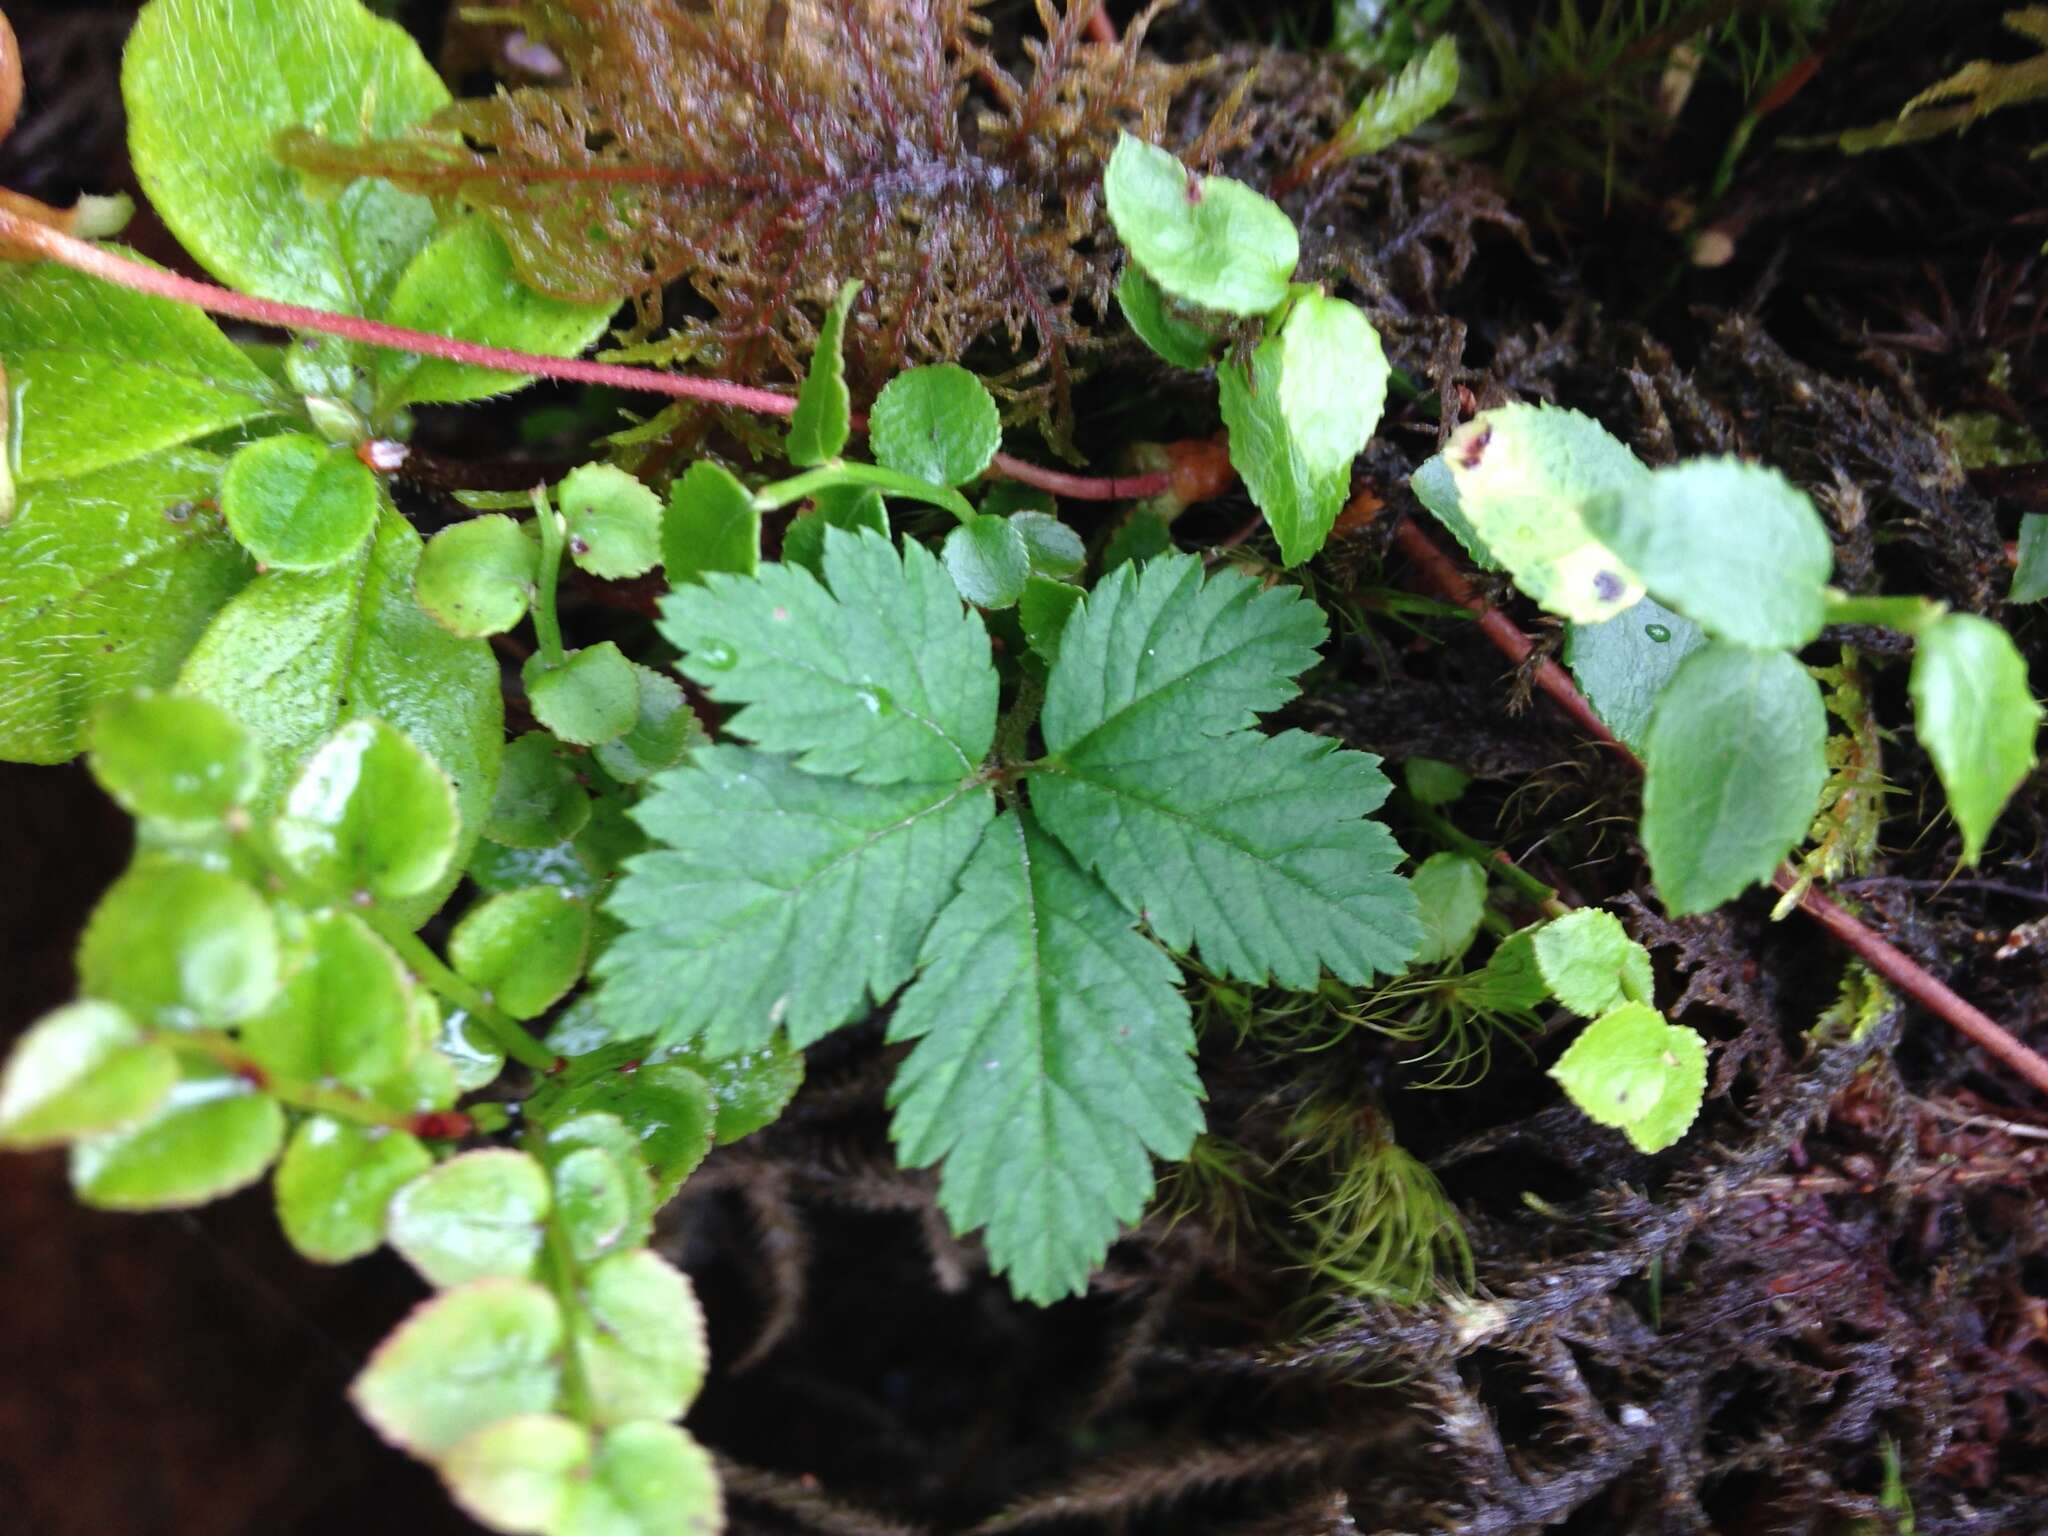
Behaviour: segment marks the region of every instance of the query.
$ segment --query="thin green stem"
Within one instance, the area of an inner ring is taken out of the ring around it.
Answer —
[[[821,465],[790,478],[761,488],[753,494],[756,507],[763,511],[775,510],[812,496],[819,491],[842,485],[869,485],[884,492],[933,505],[953,513],[963,524],[975,515],[972,507],[957,490],[936,486],[882,466],[841,460]]]
[[[564,539],[560,520],[545,489],[537,486],[532,493],[532,501],[540,537],[540,558],[532,609],[532,616],[542,664],[550,669],[562,666],[566,656],[556,610],[556,601]]]
[[[277,1077],[226,1035],[217,1032],[164,1030],[155,1037],[175,1053],[203,1059],[260,1086],[263,1092],[292,1107],[363,1125],[406,1128],[414,1124],[414,1115],[381,1105],[346,1090]]]
[[[1885,627],[1910,636],[1918,636],[1945,615],[1948,606],[1937,601],[1917,596],[1858,596],[1829,587],[1826,591],[1824,617],[1830,624],[1866,624]]]
[[[508,1056],[537,1071],[551,1072],[559,1058],[525,1031],[520,1024],[495,1006],[484,992],[452,970],[427,944],[401,922],[373,906],[358,913],[396,952],[411,971],[443,1000],[465,1010]]]
[[[1404,812],[1447,848],[1471,857],[1491,874],[1496,876],[1534,902],[1550,917],[1562,916],[1570,910],[1556,891],[1517,865],[1504,853],[1465,833],[1440,812],[1403,791],[1396,791],[1394,798]]]

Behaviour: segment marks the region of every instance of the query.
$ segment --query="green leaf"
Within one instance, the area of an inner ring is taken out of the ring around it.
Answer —
[[[243,1025],[243,1045],[261,1066],[280,1077],[313,1084],[328,1079],[365,1089],[403,1072],[418,1045],[414,1031],[412,986],[407,972],[392,949],[349,910],[335,909],[306,915],[298,953],[274,1001]]]
[[[1114,722],[1078,748],[1059,750],[1050,770],[1031,776],[1033,803],[1044,826],[1095,870],[1114,893],[1171,949],[1199,948],[1209,968],[1245,980],[1312,989],[1323,967],[1354,984],[1399,971],[1421,943],[1415,895],[1395,870],[1404,856],[1386,827],[1360,818],[1380,804],[1390,787],[1371,755],[1338,750],[1329,741],[1294,730],[1272,737],[1244,733],[1184,744],[1149,732],[1117,729]],[[1065,667],[1079,653],[1070,628],[1058,666]]]
[[[1535,930],[1532,943],[1537,965],[1547,987],[1561,1004],[1584,1017],[1598,1017],[1626,1002],[1651,1003],[1653,988],[1652,960],[1647,950],[1629,936],[1614,914],[1594,907],[1568,913]]]
[[[1126,263],[1117,287],[1117,303],[1133,332],[1154,354],[1178,368],[1200,370],[1211,366],[1223,337],[1197,319],[1180,313],[1159,286],[1136,262]]]
[[[671,587],[702,580],[708,572],[725,572],[751,577],[759,565],[761,515],[750,492],[727,470],[709,460],[698,460],[670,487],[668,507],[662,530],[662,564]]]
[[[468,910],[449,939],[449,961],[458,974],[482,988],[499,1008],[516,1019],[535,1018],[566,994],[580,976],[590,944],[592,916],[589,904],[558,886],[541,885],[493,896]]]
[[[1932,758],[1964,841],[1963,863],[1975,865],[1997,816],[2037,761],[2035,744],[2043,712],[2031,693],[2026,662],[2004,630],[1990,620],[1965,612],[1944,616],[1918,636],[1910,681],[1916,734]]]
[[[572,1069],[542,1085],[526,1103],[532,1122],[549,1128],[550,1145],[607,1145],[611,1142],[589,1122],[616,1118],[637,1140],[638,1154],[654,1181],[656,1202],[664,1204],[707,1155],[713,1143],[717,1108],[707,1081],[680,1060],[638,1064],[606,1059],[584,1074]]]
[[[526,661],[522,674],[534,718],[563,741],[586,746],[611,741],[632,729],[639,717],[639,687],[632,665],[613,642],[607,641],[568,652],[561,664],[549,668],[538,651]]]
[[[1083,589],[1070,583],[1036,575],[1028,579],[1018,603],[1018,616],[1028,644],[1033,652],[1049,663],[1057,660],[1061,635],[1068,620],[1084,598]]]
[[[1549,611],[1579,623],[1598,623],[1626,610],[1643,596],[1642,582],[1586,526],[1586,506],[1604,493],[1634,491],[1650,476],[1633,454],[1595,421],[1575,411],[1515,403],[1479,414],[1454,433],[1440,456],[1450,469],[1460,513],[1472,532],[1513,577],[1517,586]]]
[[[919,1042],[891,1085],[892,1135],[904,1164],[920,1168],[944,1159],[939,1200],[956,1232],[985,1226],[991,1265],[1021,1297],[1044,1304],[1081,1291],[1122,1227],[1139,1218],[1154,1187],[1150,1156],[1183,1157],[1202,1126],[1192,1027],[1172,962],[1133,931],[1130,916],[1025,815],[1012,812],[993,823],[923,946],[923,971],[892,1014],[889,1040]]]
[[[781,562],[801,567],[822,580],[826,529],[836,527],[854,533],[867,529],[887,540],[891,534],[882,492],[870,486],[844,485],[824,488],[814,497],[811,509],[799,515],[785,528],[780,553]]]
[[[1001,442],[1001,423],[996,403],[978,377],[956,364],[947,363],[909,369],[888,382],[877,396],[869,414],[868,439],[877,462],[935,487],[959,486],[976,478],[988,467]]]
[[[0,758],[39,763],[64,762],[82,750],[85,724],[99,703],[134,687],[168,685],[210,620],[248,581],[252,566],[217,514],[201,506],[217,492],[222,461],[209,453],[179,449],[71,478],[22,485],[12,521],[0,526]],[[0,324],[8,310],[0,296]]]
[[[627,471],[608,464],[591,463],[571,471],[556,489],[556,500],[566,525],[568,551],[577,566],[605,580],[627,579],[645,574],[661,560],[663,519],[661,499]]]
[[[563,1512],[545,1536],[709,1536],[719,1529],[724,1515],[714,1461],[683,1429],[664,1423],[638,1422],[616,1426],[605,1433],[587,1475],[571,1480]]]
[[[269,909],[251,887],[227,874],[184,861],[144,856],[100,898],[80,942],[77,961],[81,993],[119,1005],[145,1027],[184,1030],[235,1024],[262,1010],[277,991],[281,966],[277,931]]]
[[[484,1279],[428,1300],[382,1343],[352,1385],[349,1394],[363,1416],[388,1443],[428,1458],[445,1453],[474,1431],[515,1415],[545,1412],[558,1392],[562,1318],[553,1297],[537,1284],[517,1279]]]
[[[2018,540],[2018,559],[2007,601],[2015,604],[2038,602],[2048,598],[2048,513],[2029,513],[2022,516]]]
[[[1603,721],[1621,741],[1640,754],[1657,698],[1685,658],[1708,642],[1705,633],[1690,620],[1646,596],[1629,609],[1597,624],[1567,623],[1563,655],[1579,685]]]
[[[1438,38],[1428,51],[1410,60],[1399,74],[1367,95],[1332,139],[1341,154],[1354,157],[1377,153],[1409,134],[1448,105],[1456,93],[1460,72],[1456,38],[1447,34]]]
[[[278,1103],[236,1077],[192,1077],[175,1085],[149,1118],[114,1133],[77,1142],[71,1149],[69,1177],[81,1203],[98,1209],[137,1211],[182,1208],[203,1204],[256,1182],[275,1159],[284,1139],[285,1117]]]
[[[377,179],[359,179],[333,194],[313,195],[272,150],[279,131],[304,126],[349,144],[391,137],[449,103],[449,93],[406,32],[351,0],[150,0],[129,37],[121,71],[131,158],[150,203],[186,249],[227,285],[271,299],[364,315],[375,313],[402,267],[435,230],[432,204]]]
[[[529,1413],[487,1423],[452,1447],[441,1461],[439,1469],[456,1503],[476,1521],[496,1531],[546,1533],[560,1528],[575,1481],[587,1476],[593,1437],[585,1426],[552,1414]]]
[[[1639,1150],[1654,1154],[1676,1143],[1694,1121],[1703,1102],[1706,1080],[1706,1051],[1701,1037],[1690,1028],[1670,1024],[1652,1007],[1637,1001],[1619,1006],[1587,1026],[1550,1071],[1572,1100],[1594,1122],[1621,1129]]]
[[[1502,567],[1464,513],[1453,472],[1441,453],[1423,462],[1410,477],[1410,485],[1418,500],[1456,539],[1475,564],[1486,570],[1498,570]]]
[[[543,295],[518,280],[505,244],[485,219],[472,216],[445,225],[411,260],[398,279],[383,318],[392,325],[506,349],[563,357],[576,356],[601,335],[616,305],[568,303]],[[467,401],[523,388],[532,375],[484,368],[380,348],[372,355],[376,408],[380,415],[414,403]]]
[[[376,524],[380,494],[375,474],[346,445],[327,445],[312,437],[295,433],[266,438],[244,446],[229,460],[220,491],[220,508],[238,542],[266,568],[291,571],[320,570],[342,561],[362,546]]]
[[[614,779],[627,784],[639,783],[682,760],[691,749],[706,739],[705,732],[678,685],[669,677],[634,663],[634,675],[638,691],[638,713],[634,725],[623,735],[594,747],[593,756]]]
[[[702,587],[678,587],[662,603],[661,633],[683,652],[680,668],[721,704],[746,706],[727,720],[728,729],[769,751],[798,753],[798,765],[815,774],[846,774],[868,783],[956,780],[977,772],[993,741],[997,691],[987,635],[978,617],[964,610],[954,584],[928,552],[913,542],[900,555],[884,537],[827,530],[825,564],[829,589],[801,569],[767,564],[753,581],[713,573]]]
[[[274,1184],[279,1220],[287,1238],[301,1255],[318,1263],[339,1264],[367,1255],[383,1243],[387,1208],[396,1192],[431,1166],[433,1158],[414,1136],[385,1127],[364,1126],[316,1114],[303,1121],[294,1132],[278,1166]]]
[[[1086,563],[1086,549],[1080,535],[1047,511],[1025,510],[1010,514],[1008,523],[1022,538],[1029,555],[1031,572],[1040,576],[1062,579],[1076,577]]]
[[[200,699],[140,690],[111,699],[96,712],[90,730],[90,766],[95,778],[122,807],[138,818],[181,824],[210,824],[253,796],[262,774],[262,761],[248,735],[226,710]]]
[[[1817,637],[1824,621],[1824,591],[1833,566],[1833,545],[1809,499],[1774,469],[1725,458],[1696,460],[1658,469],[1619,489],[1592,498],[1581,508],[1587,530],[1638,575],[1653,595],[1721,639],[1762,648],[1799,648]]]
[[[681,1416],[701,1388],[709,1360],[703,1316],[688,1277],[656,1255],[641,1248],[602,1259],[585,1274],[578,1303],[569,1313],[569,1334],[589,1396],[593,1423],[603,1426],[642,1420],[667,1420]]]
[[[1810,829],[1826,777],[1824,705],[1816,682],[1791,655],[1713,642],[1686,658],[1657,701],[1645,740],[1646,771],[1641,836],[1659,893],[1673,916],[1709,910],[1769,876]]]
[[[502,1147],[464,1153],[429,1170],[399,1190],[389,1204],[386,1226],[388,1241],[428,1283],[443,1290],[485,1277],[521,1278],[531,1274],[541,1251],[546,1220],[551,1206],[549,1179],[539,1163],[528,1154]]]
[[[953,780],[876,786],[806,774],[781,757],[716,745],[656,780],[635,818],[664,847],[629,860],[606,908],[631,928],[602,954],[593,969],[605,982],[599,1006],[618,1039],[659,1036],[677,1042],[700,1036],[714,1056],[758,1049],[784,1026],[794,1044],[804,1045],[865,1013],[910,978],[921,941],[991,815],[991,795],[982,785]]]
[[[942,550],[944,564],[962,598],[980,608],[999,609],[1015,606],[1032,571],[1031,551],[1014,520],[977,514],[948,533]]]
[[[1300,251],[1294,225],[1277,205],[1237,180],[1192,174],[1170,153],[1122,132],[1105,175],[1106,206],[1118,235],[1135,260],[1165,293],[1202,308],[1240,316],[1262,315],[1283,301]]]
[[[444,1018],[438,1018],[439,1006],[435,1005],[435,1028],[431,1044],[433,1052],[446,1061],[458,1093],[473,1092],[494,1082],[503,1070],[505,1057],[479,1025],[459,1008]]]
[[[178,1076],[175,1058],[165,1046],[148,1040],[127,1013],[110,1003],[83,999],[47,1014],[19,1038],[0,1073],[0,1147],[23,1149],[57,1146],[79,1138],[120,1130],[150,1116],[170,1092]]]
[[[299,877],[330,897],[350,900],[363,891],[378,902],[395,902],[433,890],[456,858],[459,826],[456,794],[443,771],[405,735],[379,720],[356,717],[313,752],[287,794],[271,835],[278,855]]]
[[[804,1078],[804,1057],[778,1036],[755,1050],[714,1058],[697,1051],[673,1050],[666,1059],[688,1066],[708,1084],[716,1106],[715,1145],[727,1145],[775,1121],[794,1097]]]
[[[1240,570],[1226,567],[1206,577],[1199,557],[1180,554],[1119,567],[1102,580],[1067,624],[1061,640],[1062,662],[1052,670],[1041,720],[1048,746],[1057,754],[1084,747],[1095,734],[1183,740],[1240,730],[1297,695],[1294,677],[1314,664],[1328,629],[1321,611],[1293,585],[1265,587]]]
[[[1142,505],[1133,509],[1125,521],[1115,529],[1102,551],[1101,570],[1107,573],[1126,563],[1142,562],[1171,551],[1174,547],[1168,521],[1157,512]]]
[[[590,820],[591,800],[580,784],[570,753],[549,734],[537,731],[520,735],[507,746],[495,796],[482,836],[514,849],[546,850],[572,837]]]
[[[1542,929],[1540,922],[1511,934],[1498,944],[1485,965],[1460,980],[1456,995],[1466,1006],[1502,1013],[1530,1013],[1548,1000],[1550,994],[1535,956],[1533,937]]]
[[[1487,882],[1485,867],[1465,855],[1441,851],[1424,860],[1412,878],[1423,935],[1421,946],[1412,959],[1415,966],[1432,965],[1460,958],[1473,941],[1484,913]]]
[[[1285,564],[1298,565],[1321,548],[1349,492],[1349,468],[1379,421],[1390,373],[1378,335],[1355,305],[1311,293],[1296,300],[1277,336],[1268,338],[1254,351],[1249,372],[1235,363],[1219,373],[1220,404],[1230,435],[1230,457],[1277,536]]]
[[[635,1148],[633,1135],[613,1116],[588,1116],[587,1120],[609,1120],[615,1123],[619,1142],[631,1156],[624,1156],[607,1145],[572,1146],[549,1158],[555,1211],[553,1220],[577,1262],[587,1264],[616,1249],[643,1245],[650,1234],[655,1195],[652,1179]]]
[[[510,630],[525,616],[537,586],[540,549],[515,520],[499,513],[477,516],[438,531],[425,545],[413,573],[413,591],[419,606],[452,635],[481,638]]]
[[[799,389],[784,451],[791,464],[800,467],[814,466],[839,456],[850,434],[850,399],[844,377],[843,336],[846,319],[863,285],[851,278],[840,287],[821,324],[811,362]]]
[[[1405,760],[1402,766],[1404,787],[1415,800],[1426,806],[1438,807],[1455,803],[1470,785],[1471,777],[1453,764],[1432,758],[1416,757]]]
[[[354,559],[319,573],[266,575],[251,585],[215,619],[184,666],[183,687],[227,707],[265,745],[268,768],[258,811],[273,810],[307,756],[349,721],[376,717],[430,756],[454,786],[461,836],[445,877],[451,884],[489,810],[503,748],[503,706],[498,665],[487,643],[450,637],[411,600],[412,578],[421,547],[417,534],[387,505],[377,538]],[[445,888],[423,892],[405,912],[422,918],[438,904]],[[405,815],[431,815],[429,806],[401,800]]]
[[[80,478],[277,414],[288,407],[288,396],[202,313],[188,306],[125,290],[49,262],[0,268],[0,359],[4,357],[16,435],[8,448],[14,477],[21,485]]]

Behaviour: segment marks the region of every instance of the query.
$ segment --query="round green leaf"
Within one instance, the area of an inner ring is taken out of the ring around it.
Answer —
[[[280,1078],[312,1083],[329,1079],[364,1088],[400,1073],[410,1062],[418,1043],[414,1032],[412,987],[406,970],[390,946],[350,911],[330,910],[308,915],[303,921],[302,948],[287,969],[281,989],[267,1008],[243,1024],[242,1041],[253,1059]]]
[[[429,890],[442,876],[454,854],[459,826],[454,788],[439,766],[397,731],[377,720],[361,717],[345,725],[314,751],[288,793],[273,832],[277,851],[297,874],[330,896],[351,897],[362,891],[379,901],[397,900]]]
[[[251,737],[229,713],[208,701],[181,695],[142,690],[107,700],[91,724],[89,765],[96,779],[123,808],[138,818],[186,823],[211,822],[253,795],[262,775],[262,758]]]
[[[947,363],[910,369],[891,380],[877,396],[869,416],[869,441],[878,463],[938,487],[958,486],[978,477],[988,466],[1000,445],[1001,427],[997,404],[978,378],[960,365]]]
[[[542,1247],[543,1227],[551,1205],[548,1178],[538,1162],[523,1152],[507,1149],[487,1149],[465,1153],[437,1166],[404,1186],[388,1204],[387,1239],[430,1284],[443,1289],[488,1276],[523,1277],[531,1274]]]
[[[440,1463],[440,1471],[456,1503],[477,1520],[495,1530],[507,1532],[548,1532],[558,1527],[567,1508],[572,1482],[586,1474],[592,1451],[592,1436],[587,1428],[554,1414],[523,1414],[485,1425],[453,1447]]]
[[[458,1091],[472,1092],[493,1082],[503,1070],[505,1058],[467,1014],[458,1009],[441,1019],[437,1008],[435,1020],[436,1035],[434,1048],[448,1063]]]
[[[751,576],[758,567],[760,550],[760,512],[747,488],[725,468],[708,460],[698,460],[671,486],[662,531],[662,564],[672,588],[715,570]]]
[[[1019,511],[1008,518],[1009,523],[1021,536],[1028,551],[1032,573],[1057,579],[1075,576],[1086,562],[1086,550],[1080,535],[1053,515],[1038,511]]]
[[[684,1430],[670,1424],[641,1422],[619,1426],[605,1433],[588,1477],[571,1482],[568,1503],[546,1536],[710,1536],[723,1526],[722,1497],[711,1457]]]
[[[278,1213],[285,1235],[299,1253],[315,1262],[335,1264],[351,1261],[375,1250],[383,1241],[387,1208],[397,1191],[432,1166],[432,1156],[415,1137],[395,1129],[360,1125],[317,1114],[302,1122],[292,1136],[273,1180]]]
[[[19,1039],[0,1074],[0,1146],[15,1148],[47,1147],[120,1129],[150,1116],[178,1079],[175,1058],[166,1046],[148,1041],[129,1016],[111,1003],[78,1001],[43,1017]]]
[[[549,1129],[544,1154],[551,1162],[556,1214],[578,1259],[587,1263],[611,1251],[643,1245],[650,1234],[658,1197],[637,1135],[614,1114],[588,1112]]]
[[[600,1424],[620,1424],[642,1419],[669,1420],[680,1416],[699,1392],[709,1359],[703,1317],[688,1277],[644,1247],[604,1258],[586,1273],[579,1304],[570,1314],[569,1330],[590,1398],[593,1420]]]
[[[1192,319],[1176,313],[1166,295],[1144,270],[1134,262],[1125,265],[1117,290],[1118,304],[1133,332],[1154,354],[1177,367],[1195,371],[1211,365],[1222,338],[1214,331]]]
[[[1014,605],[1023,593],[1032,571],[1030,550],[1014,519],[993,518],[977,514],[947,535],[942,551],[944,563],[962,597],[979,608],[1000,609]]]
[[[477,516],[439,531],[424,545],[412,580],[417,603],[443,628],[460,637],[482,637],[508,631],[525,616],[536,587],[539,559],[538,547],[517,522],[501,513]]]
[[[1597,1017],[1627,1001],[1649,1003],[1653,992],[1653,970],[1649,951],[1630,937],[1614,914],[1597,908],[1586,908],[1564,915],[1540,927],[1533,936],[1534,954],[1540,971],[1553,996],[1568,1009],[1587,1017]]]
[[[1295,226],[1278,205],[1234,179],[1191,174],[1172,153],[1122,133],[1104,177],[1108,212],[1118,235],[1147,275],[1166,293],[1201,308],[1245,316],[1265,314],[1283,301],[1300,252]]]
[[[639,576],[652,569],[661,559],[662,507],[660,498],[631,474],[610,464],[594,463],[578,467],[561,481],[555,496],[566,526],[568,552],[578,566],[602,579],[621,579]]]
[[[681,761],[692,745],[706,739],[701,725],[675,681],[660,673],[634,663],[633,670],[639,696],[638,718],[626,734],[593,747],[592,753],[607,772],[622,783],[638,783]]]
[[[666,1202],[712,1147],[717,1115],[711,1089],[700,1074],[678,1062],[663,1061],[620,1070],[605,1069],[581,1081],[565,1083],[557,1079],[543,1083],[526,1105],[529,1118],[545,1127],[560,1127],[593,1112],[615,1115],[633,1132],[656,1183],[659,1200]]]
[[[545,732],[528,732],[513,740],[506,749],[490,816],[483,829],[484,838],[517,850],[550,848],[574,836],[589,819],[591,806],[568,753],[559,742]]]
[[[591,937],[591,910],[587,902],[558,886],[543,885],[492,896],[467,912],[452,934],[448,948],[450,962],[459,974],[483,988],[497,1006],[518,1019],[534,1018],[562,997],[581,974]]]
[[[330,446],[303,434],[283,434],[249,443],[231,457],[222,481],[218,504],[236,540],[267,568],[291,571],[316,570],[338,563],[362,545],[375,524],[380,493],[375,474],[345,445]]]
[[[82,993],[118,1004],[146,1028],[191,1029],[237,1023],[266,1007],[278,988],[280,965],[278,936],[270,910],[252,888],[223,872],[165,858],[138,861],[103,897],[89,922],[76,957]]]
[[[1423,931],[1422,947],[1412,959],[1415,965],[1436,965],[1462,956],[1475,936],[1484,913],[1487,878],[1485,868],[1475,860],[1459,853],[1443,852],[1431,855],[1419,866],[1411,882],[1417,898]]]
[[[1654,1008],[1634,1001],[1606,1013],[1585,1029],[1549,1072],[1584,1113],[1595,1122],[1621,1129],[1638,1149],[1653,1154],[1679,1141],[1695,1119],[1703,1101],[1706,1079],[1706,1051],[1701,1037],[1689,1028],[1668,1024]]]
[[[609,741],[631,730],[639,718],[640,694],[632,665],[611,641],[569,652],[560,666],[549,669],[537,653],[524,664],[523,677],[534,718],[562,740],[587,746]]]
[[[259,1180],[277,1154],[285,1136],[285,1117],[278,1103],[235,1076],[189,1078],[175,1085],[151,1117],[121,1131],[74,1144],[70,1161],[70,1180],[82,1204],[115,1210],[158,1210],[201,1205]]]
[[[351,1386],[350,1396],[363,1416],[387,1441],[418,1456],[436,1458],[482,1427],[518,1415],[546,1412],[559,1391],[558,1354],[562,1339],[562,1319],[553,1297],[540,1286],[517,1279],[484,1279],[426,1301],[383,1343]]]

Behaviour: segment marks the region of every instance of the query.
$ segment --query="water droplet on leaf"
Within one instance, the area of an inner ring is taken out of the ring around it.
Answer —
[[[1671,638],[1671,631],[1668,626],[1657,623],[1645,625],[1645,633],[1655,643],[1667,643]]]
[[[737,663],[737,654],[730,646],[714,641],[698,646],[694,653],[695,659],[703,666],[716,670],[728,670]]]

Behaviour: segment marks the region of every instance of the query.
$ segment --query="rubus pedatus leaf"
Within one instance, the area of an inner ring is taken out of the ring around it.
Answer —
[[[1671,1024],[1644,1002],[1628,1002],[1614,1008],[1587,1026],[1550,1071],[1576,1105],[1597,1123],[1620,1129],[1640,1151],[1660,1152],[1677,1142],[1694,1121],[1703,1101],[1706,1083],[1706,1052],[1703,1040],[1693,1029]]]
[[[1100,177],[1121,123],[1159,113],[1188,72],[1145,56],[1140,23],[1114,48],[1083,46],[1087,10],[1075,6],[1051,21],[1028,80],[1015,78],[990,51],[965,0],[919,8],[862,0],[785,25],[775,0],[742,0],[706,9],[675,0],[587,0],[523,12],[522,24],[564,62],[566,85],[516,88],[451,105],[409,135],[356,146],[345,131],[286,134],[282,150],[289,164],[336,179],[368,174],[479,210],[500,230],[525,281],[560,298],[604,301],[686,280],[715,314],[680,326],[680,345],[721,372],[757,374],[771,348],[792,375],[823,311],[844,274],[862,274],[870,292],[845,337],[855,381],[869,391],[910,362],[955,359],[986,335],[1031,339],[1035,392],[1064,416],[1077,301],[1104,313],[1115,253],[1100,240]]]
[[[1131,917],[1024,813],[1010,812],[992,825],[923,945],[923,971],[891,1016],[889,1039],[919,1042],[891,1086],[892,1134],[904,1163],[922,1168],[943,1159],[939,1200],[957,1232],[986,1226],[991,1265],[1024,1298],[1044,1303],[1081,1291],[1121,1227],[1137,1219],[1153,1189],[1152,1156],[1182,1158],[1202,1126],[1190,1015],[1170,960],[1133,931]]]
[[[2036,742],[2043,711],[2031,692],[2026,661],[2005,631],[1990,620],[1969,613],[1946,614],[1918,635],[1910,683],[1916,734],[1933,760],[1963,839],[1963,862],[1974,865],[1992,826],[2008,800],[2037,762]]]

